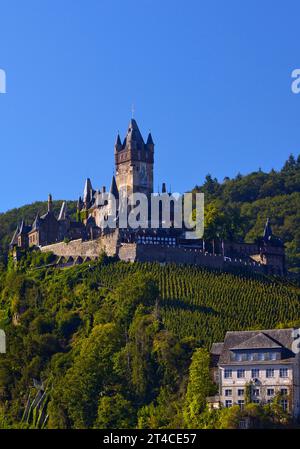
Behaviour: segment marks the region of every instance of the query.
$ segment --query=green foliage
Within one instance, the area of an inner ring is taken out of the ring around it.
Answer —
[[[116,393],[115,395],[111,396],[104,396],[100,398],[98,408],[98,413],[97,418],[95,422],[95,428],[104,429],[125,429],[134,427],[135,423],[135,412],[134,408],[130,402],[123,397],[120,393]]]
[[[262,234],[266,218],[271,217],[274,234],[281,238],[286,245],[288,267],[295,272],[300,273],[300,156],[296,159],[291,155],[280,172],[273,170],[269,173],[265,173],[260,170],[245,176],[239,175],[233,179],[225,178],[222,183],[208,175],[202,185],[196,186],[194,190],[204,192],[205,196],[205,238],[212,239],[218,236],[226,239],[238,241],[243,238],[246,242],[253,242]]]
[[[208,372],[208,356],[206,351],[214,341],[222,341],[226,331],[232,329],[269,328],[300,319],[299,287],[285,280],[259,275],[241,275],[204,270],[200,267],[117,262],[103,255],[100,262],[91,262],[66,269],[56,269],[45,266],[35,270],[30,267],[15,271],[0,271],[0,319],[7,336],[7,354],[1,355],[0,374],[0,409],[6,410],[4,419],[0,413],[0,426],[34,426],[38,424],[37,415],[21,423],[29,392],[34,378],[46,382],[49,396],[47,401],[48,428],[132,427],[181,428],[188,426],[203,428],[218,428],[222,411],[210,413],[205,406],[205,395],[212,394]]]
[[[210,362],[210,356],[207,350],[199,348],[195,351],[193,355],[189,371],[189,379],[184,407],[183,416],[185,424],[187,428],[199,428],[200,426],[199,417],[206,407],[206,399],[214,389],[214,386],[211,379],[209,366]]]

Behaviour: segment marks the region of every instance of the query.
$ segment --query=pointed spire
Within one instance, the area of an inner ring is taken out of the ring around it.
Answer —
[[[38,212],[36,216],[36,217],[32,225],[32,230],[38,230],[40,226],[40,217]]]
[[[119,193],[116,182],[115,177],[113,174],[112,179],[112,180],[110,188],[110,193],[114,195],[115,199],[118,199],[119,197]]]
[[[25,231],[25,224],[24,220],[22,220],[19,228],[19,235],[22,235]]]
[[[83,203],[82,200],[81,196],[79,196],[77,203],[77,209],[79,212],[82,208]]]
[[[119,133],[117,135],[116,143],[114,144],[118,145],[122,145]]]
[[[144,141],[139,129],[136,121],[132,118],[130,121],[127,132],[126,139],[126,144],[133,143],[134,143],[138,146],[142,146],[144,145]]]
[[[48,196],[48,212],[52,212],[53,201],[52,200],[52,196],[50,193]]]
[[[267,218],[265,226],[264,231],[263,237],[264,241],[269,241],[270,239],[273,235],[271,226],[269,217]]]
[[[84,192],[83,195],[83,199],[84,203],[87,203],[91,201],[91,196],[92,186],[90,178],[87,178],[85,182]]]
[[[60,211],[58,219],[58,221],[66,220],[67,216],[67,206],[66,201],[63,201]]]
[[[146,141],[147,145],[154,145],[153,139],[150,131],[148,135],[147,142]]]
[[[121,150],[122,148],[122,144],[119,133],[118,132],[115,144],[115,152],[117,152]]]
[[[10,246],[12,246],[16,244],[17,244],[17,237],[19,233],[19,225],[18,225],[13,235],[11,242],[10,241]]]

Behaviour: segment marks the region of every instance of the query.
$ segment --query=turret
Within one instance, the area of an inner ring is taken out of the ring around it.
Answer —
[[[154,152],[154,144],[151,133],[149,133],[148,136],[146,144],[148,150],[152,152]]]
[[[93,194],[93,190],[90,178],[87,178],[85,182],[85,184],[83,196],[83,200],[85,208],[88,208],[90,203],[92,199]]]
[[[128,196],[133,193],[140,192],[149,195],[153,192],[153,175],[154,153],[154,144],[151,134],[148,135],[147,143],[145,143],[136,121],[131,118],[123,145],[121,145],[121,140],[118,135],[115,147],[115,164],[116,182],[119,193],[122,191]]]
[[[32,225],[32,230],[38,230],[40,227],[40,217],[38,212],[37,214],[34,221]]]
[[[48,212],[52,212],[53,206],[52,196],[50,193],[48,196]]]
[[[83,202],[81,196],[79,196],[77,203],[77,212],[80,212],[83,206]]]
[[[115,199],[118,199],[119,197],[119,193],[116,182],[115,177],[116,176],[112,176],[112,179],[110,189],[110,193],[114,195]]]
[[[10,243],[10,247],[11,249],[18,244],[18,239],[19,229],[19,225],[17,225],[17,227],[13,235],[12,239]]]
[[[122,145],[119,133],[118,133],[115,144],[115,152],[117,152],[121,150],[122,150]]]

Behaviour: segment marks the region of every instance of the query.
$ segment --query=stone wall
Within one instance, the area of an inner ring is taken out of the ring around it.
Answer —
[[[215,255],[207,253],[198,248],[185,248],[185,247],[130,243],[119,243],[119,235],[117,231],[95,240],[83,241],[80,239],[71,241],[67,243],[62,242],[42,247],[40,251],[45,252],[50,251],[60,257],[74,257],[72,258],[81,257],[83,260],[88,257],[92,259],[96,258],[104,251],[110,256],[118,255],[121,260],[133,262],[137,261],[144,262],[175,263],[201,266],[216,269],[225,270],[231,267],[241,268],[242,267],[250,269],[254,271],[264,272],[267,267],[254,261],[243,259],[233,259],[225,258],[221,255]]]
[[[133,262],[138,260],[137,257],[137,244],[133,243],[123,243],[125,244],[121,244],[118,250],[118,255],[121,260]]]
[[[250,260],[234,259],[225,258],[220,255],[216,255],[205,253],[200,249],[158,245],[136,244],[131,244],[123,243],[119,250],[119,256],[121,260],[130,261],[151,262],[156,261],[160,263],[172,263],[194,265],[223,270],[233,267],[250,269],[254,271],[265,272],[266,267],[260,264]]]
[[[67,243],[63,242],[53,244],[41,247],[41,252],[53,252],[55,255],[63,257],[81,257],[83,258],[88,257],[93,258],[97,257],[104,251],[107,255],[112,256],[116,255],[117,250],[118,238],[118,234],[117,232],[104,236],[98,239],[85,241],[81,239],[71,241]]]

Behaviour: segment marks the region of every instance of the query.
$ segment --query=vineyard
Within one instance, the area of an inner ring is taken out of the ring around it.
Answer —
[[[90,266],[84,265],[61,271],[57,270],[48,277],[52,287],[65,285],[68,291],[82,282],[113,289],[125,278],[138,272],[150,274],[158,283],[160,292],[159,311],[165,326],[180,338],[195,337],[208,348],[215,341],[222,341],[226,330],[264,329],[276,327],[280,323],[286,323],[300,319],[299,288],[280,279],[267,277],[260,275],[250,275],[238,276],[234,274],[211,271],[197,267],[172,265],[162,266],[156,263],[134,263],[116,262],[108,265],[95,264]]]

